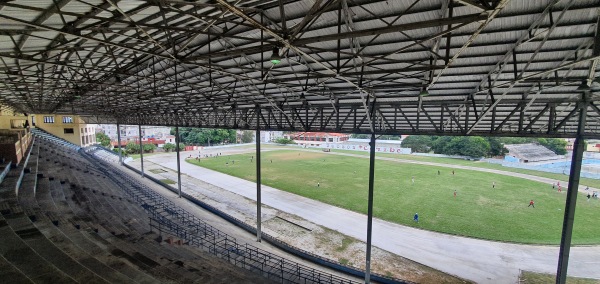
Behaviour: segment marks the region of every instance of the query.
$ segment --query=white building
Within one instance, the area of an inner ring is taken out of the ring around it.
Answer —
[[[283,131],[261,131],[260,136],[261,142],[266,143],[273,142],[278,139],[281,138],[283,138]]]
[[[153,138],[161,140],[166,138],[167,135],[171,135],[170,134],[171,127],[157,126],[142,126],[142,134],[143,138]],[[120,125],[121,139],[125,141],[129,140],[138,139],[139,135],[139,127],[136,125]],[[102,132],[108,136],[109,136],[111,140],[117,140],[117,128],[116,124],[102,124],[98,126],[97,131]]]

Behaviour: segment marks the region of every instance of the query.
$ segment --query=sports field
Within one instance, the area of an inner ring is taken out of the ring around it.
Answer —
[[[512,242],[544,244],[558,244],[560,239],[566,191],[560,193],[553,191],[550,185],[509,176],[457,169],[452,176],[452,168],[421,165],[377,160],[376,164],[374,202],[374,215],[382,219],[424,229],[479,238]],[[310,152],[293,150],[279,150],[262,152],[262,182],[266,185],[330,204],[366,214],[367,210],[368,175],[368,159],[335,155],[331,153]],[[596,200],[587,201],[584,195],[579,195],[573,237],[574,244],[600,244],[600,227],[594,224],[600,211],[600,202]],[[186,161],[211,169],[255,182],[255,162],[252,158],[254,154],[235,155]],[[419,223],[413,222],[413,215],[418,212],[420,217]],[[528,206],[531,199],[535,200],[535,208]],[[496,188],[492,189],[492,182],[496,182]]]

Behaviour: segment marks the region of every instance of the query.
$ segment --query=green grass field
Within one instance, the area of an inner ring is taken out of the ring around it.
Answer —
[[[522,271],[520,278],[520,283],[525,284],[539,284],[554,283],[555,281],[556,275],[539,273],[532,272],[526,271]],[[567,283],[572,284],[600,284],[600,280],[594,279],[583,278],[575,277],[567,277]]]
[[[501,165],[477,161],[472,161],[450,158],[443,158],[401,154],[376,153],[376,157],[386,157],[409,160],[455,165],[467,166],[499,170],[526,174],[558,180],[567,181],[569,176],[567,175],[531,170],[517,168],[505,167]],[[580,178],[580,185],[585,185],[596,188],[600,188],[600,180],[585,178]],[[347,153],[352,154],[358,154],[368,156],[369,152],[332,149],[333,152]],[[569,169],[566,170],[568,173]]]
[[[560,239],[566,193],[553,192],[550,185],[509,176],[456,169],[454,177],[449,168],[410,164],[378,160],[376,164],[374,202],[374,215],[381,219],[428,230],[487,239],[521,243],[558,244]],[[368,159],[342,156],[326,153],[289,150],[263,151],[262,172],[263,184],[330,204],[367,214],[368,168]],[[585,196],[579,195],[573,237],[574,244],[600,244],[600,226],[593,226],[590,222],[597,219],[600,208],[599,200],[587,202]],[[188,162],[255,182],[255,164],[250,158],[255,154],[244,154],[188,161]],[[414,223],[411,219],[416,211],[420,214],[420,223]],[[530,199],[534,199],[536,208],[527,207]],[[492,189],[492,181],[496,181],[496,189]],[[455,189],[458,197],[452,197]],[[415,184],[410,180],[415,176]]]

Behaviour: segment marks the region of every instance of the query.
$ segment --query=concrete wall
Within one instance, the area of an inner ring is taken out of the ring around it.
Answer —
[[[39,114],[35,114],[35,118],[34,120],[35,126],[51,134],[75,144],[83,147],[94,144],[96,143],[95,132],[95,127],[87,124],[78,116],[72,115]],[[66,129],[72,129],[74,133],[66,133]],[[53,118],[53,122],[50,122],[51,118]]]

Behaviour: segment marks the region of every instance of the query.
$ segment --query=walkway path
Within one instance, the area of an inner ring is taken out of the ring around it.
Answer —
[[[512,244],[481,240],[444,234],[407,227],[375,218],[373,226],[373,245],[442,271],[481,283],[517,283],[520,269],[549,273],[555,273],[558,259],[558,246],[543,246]],[[338,231],[366,242],[366,230],[367,216],[263,185],[262,190],[262,199],[264,204],[289,213],[297,215],[312,222]],[[254,200],[256,195],[256,184],[252,182],[193,165],[182,161],[181,166],[182,173]],[[572,247],[569,265],[569,276],[600,278],[600,245],[591,247]],[[145,159],[162,166],[176,170],[176,161],[172,155],[154,155]],[[495,170],[450,165],[455,168],[486,171],[532,179],[533,176]],[[441,166],[449,166],[446,164],[441,164],[406,160],[402,162]],[[549,179],[536,177],[539,181],[551,183]],[[398,161],[398,159],[380,157],[379,159]],[[189,154],[182,152],[182,158]],[[343,153],[335,153],[345,155],[354,155]]]

